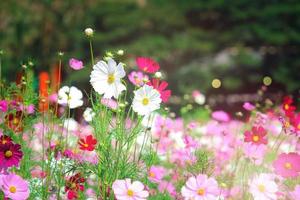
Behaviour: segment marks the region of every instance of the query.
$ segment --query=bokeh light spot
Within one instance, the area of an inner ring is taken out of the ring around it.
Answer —
[[[272,78],[268,76],[265,76],[263,79],[263,84],[267,86],[271,85],[272,81]]]
[[[212,83],[211,84],[213,88],[220,88],[221,86],[221,80],[219,79],[213,79]]]

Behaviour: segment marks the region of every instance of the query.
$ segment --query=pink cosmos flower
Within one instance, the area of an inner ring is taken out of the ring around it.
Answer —
[[[173,197],[177,196],[176,195],[176,190],[174,186],[171,182],[165,181],[161,181],[158,186],[158,188],[159,192],[164,193],[168,193]]]
[[[27,181],[23,180],[20,176],[13,174],[7,174],[9,175],[5,175],[1,176],[2,181],[2,185],[0,186],[6,198],[8,198],[12,200],[26,200],[29,196],[29,185]]]
[[[275,161],[274,160],[273,166],[275,170],[275,173],[285,178],[294,177],[295,177],[299,176],[300,170],[300,155],[296,153],[287,153],[289,154],[284,153],[282,155],[281,153]]]
[[[268,134],[267,133],[263,127],[259,126],[260,127],[254,127],[253,126],[252,131],[245,131],[244,136],[245,136],[244,139],[245,142],[252,142],[250,143],[258,145],[263,144],[267,144],[267,139],[264,137]]]
[[[83,67],[83,62],[74,58],[71,58],[69,61],[69,65],[72,69],[77,70],[79,70],[83,68],[84,66]]]
[[[132,71],[128,76],[130,82],[136,86],[140,86],[140,87],[144,85],[145,81],[145,80],[149,80],[149,77],[141,72]]]
[[[149,73],[153,73],[157,72],[160,68],[159,64],[152,59],[151,58],[143,57],[138,57],[136,60],[136,62],[138,66],[139,69],[145,72]]]
[[[8,110],[8,102],[5,100],[0,100],[0,110],[3,112],[7,112]]]
[[[171,95],[171,90],[167,90],[166,88],[168,87],[168,83],[165,81],[160,82],[160,81],[161,80],[153,78],[155,79],[152,79],[151,81],[147,83],[148,85],[153,87],[155,89],[160,93],[160,96],[161,98],[164,103],[168,102],[169,99]]]
[[[291,199],[296,200],[300,200],[300,185],[296,185],[295,189],[293,190],[295,191],[290,192],[289,195]]]
[[[244,148],[244,152],[245,156],[251,160],[257,165],[258,165],[262,164],[263,160],[265,154],[267,149],[266,145],[253,145],[250,143],[245,143]]]
[[[212,114],[212,118],[218,121],[222,122],[226,122],[230,121],[230,116],[225,111],[219,110],[218,111],[214,111]]]
[[[115,196],[117,200],[146,200],[149,195],[149,192],[143,189],[145,188],[143,184],[141,182],[137,181],[131,182],[131,179],[126,179],[124,180],[115,180],[112,186]]]
[[[151,182],[158,183],[162,180],[166,173],[166,171],[164,167],[158,166],[151,166],[149,172],[148,177]]]
[[[182,186],[181,193],[185,200],[195,199],[200,200],[211,200],[216,199],[219,194],[219,190],[217,181],[213,178],[208,178],[207,175],[200,174],[196,177],[190,177],[186,183],[183,187]]]
[[[102,104],[114,110],[118,108],[118,104],[115,100],[111,99],[103,98],[101,100],[101,104]]]
[[[249,102],[245,102],[243,105],[243,108],[246,110],[251,111],[255,109],[255,106]]]

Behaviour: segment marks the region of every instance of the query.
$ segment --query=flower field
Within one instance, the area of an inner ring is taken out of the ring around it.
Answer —
[[[132,63],[123,63],[124,50],[108,53],[103,56],[95,55],[93,51],[93,29],[86,29],[85,33],[90,43],[90,65],[76,58],[70,58],[68,63],[62,64],[63,52],[58,55],[58,72],[52,84],[47,72],[40,74],[38,91],[34,89],[34,68],[32,62],[22,64],[22,75],[19,81],[12,83],[1,81],[0,118],[0,199],[11,200],[70,199],[107,200],[167,200],[171,199],[184,200],[300,200],[300,114],[297,108],[295,98],[286,94],[279,104],[268,101],[260,102],[244,102],[240,110],[247,115],[246,120],[238,117],[242,114],[233,115],[221,110],[212,110],[205,105],[205,96],[196,90],[190,96],[195,109],[199,109],[202,113],[197,116],[190,114],[188,110],[182,114],[174,114],[168,105],[173,93],[162,73],[160,64],[150,57],[141,56],[134,58]],[[64,82],[61,72],[63,65],[73,71],[89,70],[89,90],[76,87],[76,79],[73,84]],[[261,97],[268,88],[266,84],[260,90]],[[183,110],[191,105],[181,105]]]

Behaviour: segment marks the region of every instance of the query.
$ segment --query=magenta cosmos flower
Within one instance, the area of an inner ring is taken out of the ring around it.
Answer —
[[[212,114],[212,118],[218,121],[222,122],[226,122],[230,121],[230,116],[225,111],[219,110],[218,111],[214,111]]]
[[[5,144],[0,145],[0,168],[6,168],[14,166],[19,166],[19,163],[23,156],[23,154],[21,150],[21,146],[19,144],[7,143]]]
[[[267,144],[267,139],[264,137],[268,134],[267,133],[264,128],[259,126],[260,127],[254,127],[253,126],[252,131],[246,131],[244,134],[244,140],[245,142],[249,142],[256,145],[265,144]]]
[[[155,89],[160,93],[160,97],[164,103],[168,102],[169,99],[171,95],[171,90],[167,90],[168,84],[166,81],[159,82],[161,81],[158,79],[152,79],[151,81],[147,83],[148,85],[153,87]]]
[[[165,175],[166,171],[164,167],[158,166],[151,166],[149,172],[148,177],[151,182],[158,183],[162,180]]]
[[[3,112],[7,112],[8,110],[8,102],[5,100],[0,100],[0,110]]]
[[[185,200],[195,199],[200,200],[212,200],[217,199],[218,194],[219,196],[219,191],[217,181],[213,178],[208,178],[207,175],[200,174],[196,177],[190,177],[186,183],[183,187],[182,186],[181,193]]]
[[[300,171],[300,155],[296,153],[287,153],[289,154],[284,153],[282,155],[281,153],[275,161],[274,160],[273,166],[275,170],[275,173],[285,178],[293,177],[297,177],[299,175]]]
[[[1,177],[2,181],[1,180],[2,183],[1,188],[6,198],[8,198],[12,200],[24,200],[28,199],[29,195],[29,185],[27,181],[23,180],[20,176],[13,174],[7,174],[9,175],[4,175]]]
[[[117,180],[113,182],[112,188],[114,192],[115,196],[117,200],[146,200],[149,195],[148,191],[144,190],[144,185],[140,182],[139,181],[135,181],[131,183],[131,179],[126,179],[124,180]]]
[[[74,58],[71,58],[69,61],[69,65],[72,69],[77,70],[79,70],[83,68],[84,66],[83,67],[83,62]]]
[[[139,69],[145,72],[149,73],[153,73],[157,72],[160,68],[159,64],[152,59],[151,58],[143,57],[138,57],[136,60],[137,65]]]

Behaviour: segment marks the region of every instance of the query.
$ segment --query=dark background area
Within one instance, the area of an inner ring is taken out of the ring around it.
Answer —
[[[0,48],[5,51],[3,58],[3,72],[6,79],[13,80],[22,63],[30,59],[34,61],[36,72],[47,70],[57,62],[57,51],[64,51],[64,82],[77,84],[87,88],[90,70],[90,65],[89,43],[83,32],[86,27],[91,27],[96,31],[93,40],[95,54],[99,59],[107,51],[125,50],[125,56],[123,60],[131,66],[135,65],[134,60],[135,56],[148,56],[158,60],[174,94],[178,96],[192,92],[195,88],[207,94],[255,93],[261,85],[264,76],[270,76],[273,81],[269,91],[299,94],[300,80],[300,2],[295,0],[229,0],[225,1],[217,0],[205,1],[201,0],[73,0],[0,0]],[[87,67],[84,71],[76,72],[69,69],[67,63],[70,57],[82,59]],[[213,89],[210,84],[215,77],[221,80],[222,86],[218,89]]]

